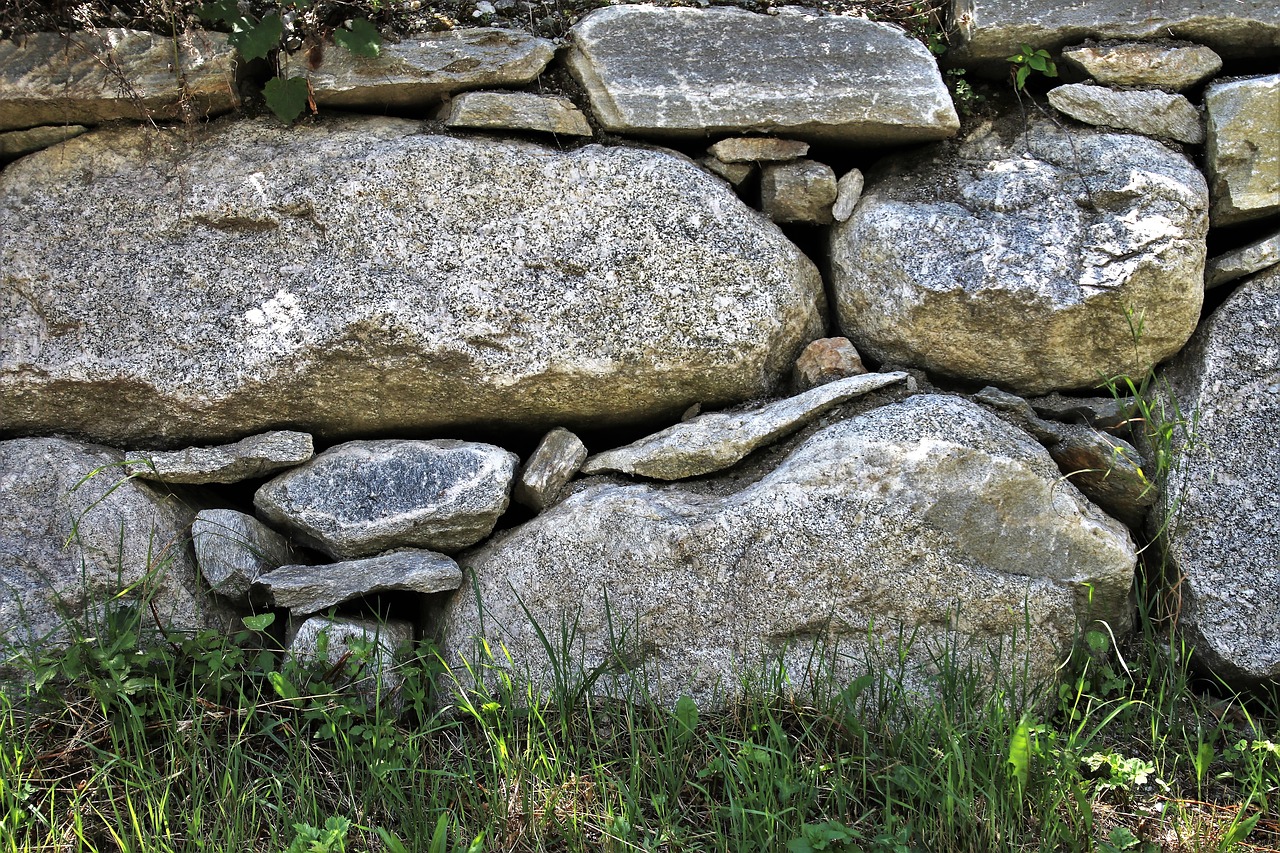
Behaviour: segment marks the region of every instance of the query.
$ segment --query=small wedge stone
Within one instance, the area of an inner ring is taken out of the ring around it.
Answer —
[[[849,219],[861,197],[865,182],[864,175],[860,169],[852,169],[837,180],[837,197],[832,209],[832,218],[838,222],[844,222]]]
[[[134,451],[129,454],[128,473],[139,478],[172,483],[199,484],[217,483],[228,484],[259,477],[307,462],[315,455],[311,434],[292,431],[275,431],[250,437],[229,445],[171,451]]]
[[[753,164],[747,163],[727,163],[709,154],[697,160],[698,164],[735,186],[739,185],[752,175],[755,169]]]
[[[834,170],[825,164],[806,159],[764,166],[761,181],[761,209],[776,223],[827,224],[833,222],[832,209],[837,197],[837,183]]]
[[[801,141],[766,137],[736,137],[717,142],[708,148],[708,154],[727,163],[746,163],[781,162],[799,159],[808,154],[809,144]]]
[[[426,594],[457,589],[461,583],[461,573],[457,564],[448,557],[428,550],[406,549],[368,558],[321,565],[285,565],[258,578],[257,585],[274,606],[289,608],[293,613],[310,614],[359,597],[385,591],[401,591]]]
[[[540,511],[558,501],[569,483],[580,469],[588,454],[585,446],[575,434],[564,428],[556,428],[546,435],[521,469],[513,489],[513,500],[536,511]]]
[[[0,133],[0,163],[4,163],[49,147],[80,135],[88,130],[84,125],[64,125],[39,127],[4,133]]]
[[[1210,48],[1199,44],[1170,42],[1107,42],[1094,45],[1081,45],[1063,49],[1062,58],[1065,65],[1088,75],[1101,84],[1117,86],[1158,88],[1176,92],[1193,86],[1217,74],[1222,68],[1222,58]]]
[[[493,130],[518,130],[539,132],[563,136],[591,137],[592,131],[585,116],[567,98],[515,92],[467,92],[459,95],[450,102],[445,119],[446,126],[453,128]]]
[[[792,374],[792,384],[798,393],[841,379],[864,374],[868,372],[853,344],[845,336],[815,340],[809,344],[797,359]]]
[[[1231,282],[1280,263],[1280,232],[1270,236],[1211,259],[1206,265],[1205,288],[1209,289]]]
[[[239,605],[246,606],[250,603],[249,593],[253,584],[262,575],[300,558],[285,538],[253,517],[230,509],[211,509],[199,512],[192,525],[191,532],[196,561],[201,575],[213,591]]]
[[[1155,90],[1121,91],[1085,84],[1068,84],[1052,89],[1048,94],[1049,103],[1058,111],[1087,124],[1133,131],[1144,135],[1192,144],[1204,142],[1204,130],[1198,110],[1183,96]]]

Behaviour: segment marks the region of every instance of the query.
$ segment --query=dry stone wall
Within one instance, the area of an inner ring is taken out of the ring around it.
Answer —
[[[935,55],[896,26],[789,6],[767,16],[737,9],[616,6],[586,14],[561,44],[513,30],[480,27],[387,42],[379,56],[280,57],[284,75],[306,78],[318,113],[290,126],[254,113],[251,80],[221,33],[185,33],[161,63],[158,34],[105,31],[0,43],[0,556],[0,643],[8,655],[66,640],[66,620],[93,618],[125,587],[180,632],[222,626],[257,610],[287,613],[290,654],[315,657],[375,632],[388,660],[408,640],[429,641],[458,669],[493,648],[518,679],[547,687],[576,665],[598,689],[642,682],[658,701],[724,702],[759,668],[781,665],[800,691],[820,675],[852,678],[869,666],[892,667],[923,691],[940,648],[1049,680],[1080,628],[1102,621],[1118,636],[1129,628],[1139,549],[1151,543],[1186,582],[1180,624],[1206,668],[1242,683],[1280,678],[1280,544],[1274,488],[1280,389],[1280,101],[1280,22],[1271,3],[1166,4],[1164,21],[1132,20],[1113,4],[955,3],[947,69],[988,73],[1024,43],[1052,50],[1066,77],[971,114],[973,88],[956,105]],[[1136,401],[1123,377],[1153,392]]]

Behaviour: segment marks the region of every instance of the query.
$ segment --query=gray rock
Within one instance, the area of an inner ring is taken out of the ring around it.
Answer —
[[[360,558],[396,548],[411,547],[453,552],[486,537],[506,508],[518,460],[517,456],[492,445],[444,439],[428,441],[398,440],[354,441],[328,449],[303,466],[291,470],[262,485],[253,499],[260,516],[293,533],[298,540],[338,559]]]
[[[1215,83],[1205,89],[1204,100],[1207,116],[1206,164],[1212,201],[1210,216],[1213,225],[1218,226],[1239,223],[1280,212],[1280,119],[1280,74]]]
[[[744,163],[781,162],[799,159],[808,154],[809,144],[801,141],[768,137],[734,137],[717,142],[708,148],[708,154],[726,163]]]
[[[224,625],[230,614],[205,596],[198,585],[188,532],[195,511],[178,498],[125,476],[121,452],[55,438],[26,438],[0,442],[0,626],[0,646],[58,645],[70,639],[69,620],[87,637],[99,629],[107,601],[151,608],[166,626],[180,632]],[[143,629],[154,624],[151,612],[144,613]]]
[[[1163,0],[1159,3],[1117,3],[1112,0],[1074,0],[1068,5],[1055,0],[952,0],[950,46],[946,57],[951,65],[1007,75],[1007,57],[1017,52],[1023,44],[1050,51],[1090,39],[1116,39],[1133,40],[1175,38],[1206,45],[1226,58],[1260,57],[1274,54],[1280,45],[1280,7],[1271,0]]]
[[[6,163],[21,157],[52,146],[82,134],[88,129],[82,125],[63,125],[38,127],[22,130],[0,133],[0,163]]]
[[[1280,514],[1276,510],[1275,484],[1280,480],[1280,444],[1275,438],[1280,415],[1280,270],[1269,271],[1242,283],[1202,325],[1185,350],[1159,374],[1172,390],[1164,416],[1175,426],[1172,447],[1175,461],[1163,489],[1156,521],[1166,523],[1166,550],[1172,577],[1183,578],[1180,623],[1201,662],[1213,675],[1235,682],[1249,683],[1280,678],[1280,541]]]
[[[1056,393],[1028,400],[1035,413],[1039,416],[1069,423],[1081,423],[1100,429],[1110,431],[1127,428],[1134,416],[1135,400],[1131,397],[1070,397]]]
[[[1204,141],[1204,132],[1199,111],[1183,96],[1155,90],[1118,90],[1086,84],[1065,84],[1049,91],[1048,100],[1055,109],[1084,123],[1132,131],[1140,134],[1198,145]]]
[[[454,97],[448,108],[445,125],[452,128],[500,130],[520,130],[547,133],[562,136],[591,137],[592,131],[586,118],[569,99],[555,96],[513,92],[468,92]]]
[[[120,119],[146,119],[201,118],[229,111],[239,106],[235,77],[235,50],[228,45],[226,34],[191,30],[178,37],[129,30],[102,29],[64,35],[52,32],[27,34],[19,40],[0,41],[0,130],[29,128],[41,125],[94,124]],[[175,57],[181,61],[181,69],[174,68]]]
[[[247,606],[251,603],[249,595],[251,587],[261,575],[298,560],[299,556],[285,538],[251,516],[229,509],[209,509],[198,512],[191,528],[195,557],[201,576],[212,590],[237,605]]]
[[[1104,85],[1157,88],[1176,92],[1189,88],[1217,74],[1222,68],[1222,57],[1206,46],[1189,43],[1164,41],[1160,42],[1114,42],[1080,45],[1063,49],[1062,62]]]
[[[194,484],[213,483],[231,483],[264,476],[270,473],[304,463],[314,456],[313,437],[306,433],[291,431],[275,431],[248,437],[230,445],[202,448],[189,448],[178,451],[134,451],[129,453],[128,473],[139,478],[165,482]]]
[[[731,8],[693,9],[627,5],[594,10],[572,27],[568,66],[585,90],[597,119],[605,129],[620,133],[689,138],[752,131],[799,137],[807,140],[865,144],[885,144],[946,138],[958,131],[958,117],[931,53],[899,28],[854,17],[767,16]]]
[[[1011,118],[979,125],[962,140],[885,160],[867,178],[867,189],[850,219],[831,229],[832,276],[841,330],[867,355],[883,363],[909,365],[951,376],[994,383],[1023,394],[1096,386],[1101,378],[1122,374],[1138,376],[1180,349],[1196,326],[1203,296],[1207,195],[1203,176],[1186,157],[1144,137],[1081,129],[1061,130],[1048,120]]]
[[[306,76],[317,106],[367,110],[402,109],[432,104],[460,91],[495,87],[520,87],[535,80],[554,56],[555,43],[518,31],[493,28],[461,28],[443,32],[415,34],[397,43],[384,42],[378,57],[362,57],[340,49],[325,50],[321,64],[313,69],[307,50],[284,57],[284,74],[289,77]]]
[[[1209,289],[1223,285],[1280,263],[1280,231],[1270,236],[1210,259],[1206,266],[1205,287]]]
[[[284,128],[269,120],[214,125],[192,136],[137,129],[100,130],[22,159],[0,173],[0,408],[0,435],[69,431],[119,446],[179,447],[227,441],[286,423],[327,442],[363,435],[425,434],[474,426],[583,429],[675,417],[695,400],[722,407],[770,393],[785,377],[802,346],[822,333],[825,308],[820,274],[803,253],[721,181],[685,159],[661,151],[591,145],[568,152],[526,142],[424,135],[419,121],[355,117]]]
[[[864,174],[858,169],[853,169],[840,177],[837,182],[837,197],[832,209],[832,216],[835,221],[844,222],[848,220],[861,197],[865,184]]]
[[[275,606],[289,608],[293,615],[314,613],[359,597],[381,592],[400,591],[424,594],[456,590],[461,582],[461,572],[456,563],[447,556],[424,550],[406,549],[368,558],[323,565],[284,565],[258,578],[258,587]]]
[[[566,429],[556,428],[548,433],[521,468],[514,486],[512,496],[515,501],[536,511],[540,511],[555,503],[562,497],[567,486],[580,469],[588,454],[586,447],[578,437]]]
[[[808,688],[816,656],[833,666],[832,679],[843,684],[873,665],[901,669],[905,682],[927,691],[930,655],[949,642],[961,660],[980,661],[988,678],[1025,665],[1031,678],[1051,678],[1080,623],[1103,618],[1120,634],[1130,621],[1128,599],[1137,554],[1126,530],[1079,496],[1036,442],[978,407],[957,398],[919,396],[819,430],[762,479],[724,495],[687,486],[597,484],[583,489],[525,525],[499,535],[462,559],[465,583],[443,612],[442,650],[448,662],[477,661],[471,637],[510,651],[518,676],[546,688],[551,682],[549,663],[529,615],[548,637],[568,639],[554,648],[564,672],[600,672],[596,691],[630,678],[645,679],[655,700],[672,704],[684,693],[705,706],[740,691],[742,675],[782,664],[799,691]],[[901,660],[897,650],[905,637],[914,637]]]
[[[709,155],[697,159],[698,164],[735,186],[739,185],[754,173],[754,165],[747,163],[727,163]]]
[[[1158,497],[1157,487],[1144,471],[1142,456],[1134,446],[1122,439],[1085,426],[1061,424],[1051,425],[1058,439],[1047,445],[1048,451],[1064,475],[1088,498],[1111,515],[1133,528],[1140,528]],[[1042,420],[1041,425],[1051,426]]]
[[[798,160],[790,162],[770,164],[763,167],[761,181],[761,208],[774,222],[782,223],[825,224],[832,222],[832,209],[837,197],[837,183],[834,171],[830,166],[815,161]]]
[[[306,620],[296,627],[287,649],[290,658],[322,668],[336,688],[356,691],[369,707],[382,706],[395,711],[403,705],[400,693],[404,680],[398,665],[412,653],[413,626],[407,622],[392,620],[382,622],[350,618],[331,618],[316,616]]]
[[[908,374],[897,372],[857,376],[836,380],[800,394],[748,411],[699,415],[627,446],[598,454],[588,459],[581,469],[584,474],[617,472],[664,480],[678,480],[718,471],[732,466],[753,451],[794,432],[841,403],[906,379]]]
[[[868,372],[854,346],[846,337],[816,339],[808,345],[798,358],[792,372],[792,386],[798,393],[845,378],[862,375]]]

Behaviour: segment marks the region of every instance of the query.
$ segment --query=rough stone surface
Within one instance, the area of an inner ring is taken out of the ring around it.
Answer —
[[[806,160],[791,161],[763,166],[761,181],[761,208],[774,222],[782,223],[825,224],[832,222],[832,209],[837,197],[837,183],[834,169],[823,163]]]
[[[1084,123],[1115,128],[1191,144],[1202,144],[1205,135],[1199,111],[1183,96],[1154,90],[1118,90],[1086,84],[1065,84],[1049,91],[1048,100],[1055,109]]]
[[[325,442],[363,435],[517,426],[524,429],[601,427],[676,416],[694,401],[726,406],[772,392],[805,344],[823,332],[823,287],[817,269],[778,229],[694,163],[663,151],[589,146],[566,152],[526,142],[424,135],[418,121],[368,118],[327,120],[286,128],[265,120],[213,126],[193,138],[138,129],[99,130],[18,161],[0,174],[0,398],[0,435],[70,431],[118,446],[178,447],[226,441],[280,426],[306,430]],[[173,317],[182,317],[182,335],[174,336]]]
[[[755,172],[754,165],[747,163],[727,163],[709,155],[698,159],[697,163],[737,187]]]
[[[200,589],[187,533],[196,510],[150,485],[124,478],[121,452],[52,437],[0,441],[0,625],[4,625],[0,645],[16,646],[66,641],[64,618],[79,619],[86,630],[93,630],[104,603],[128,588],[127,602],[152,601],[161,620],[174,630],[187,631],[218,624],[228,614],[205,597]]]
[[[1057,439],[1047,445],[1050,454],[1063,473],[1088,498],[1111,515],[1133,528],[1140,528],[1158,497],[1156,485],[1145,475],[1141,453],[1127,441],[1089,427],[1040,421],[1039,426],[1051,429]]]
[[[1136,376],[1180,349],[1196,326],[1203,297],[1207,197],[1204,178],[1186,157],[1144,137],[1073,128],[1067,134],[1047,120],[1013,118],[977,126],[964,140],[888,159],[877,165],[851,218],[831,229],[832,274],[841,329],[864,354],[884,363],[909,365],[955,377],[990,382],[1024,394],[1095,386],[1103,378],[1123,373]],[[1143,321],[1143,333],[1135,345],[1130,317]]]
[[[586,447],[578,437],[566,429],[556,428],[548,433],[521,468],[513,488],[513,500],[539,512],[562,498],[567,486],[580,469],[588,454]]]
[[[1135,401],[1132,397],[1075,397],[1053,394],[1035,398],[1028,401],[1035,412],[1039,416],[1069,423],[1080,423],[1109,431],[1128,427],[1134,417]]]
[[[742,412],[702,414],[629,445],[601,453],[588,459],[581,470],[585,474],[617,472],[664,480],[678,480],[718,471],[733,465],[755,450],[794,432],[832,408],[853,398],[905,380],[908,375],[899,372],[856,376],[835,381],[763,407]]]
[[[398,591],[425,594],[456,590],[461,582],[461,571],[453,559],[434,552],[416,549],[406,549],[368,558],[321,565],[284,565],[258,578],[258,586],[275,606],[289,608],[294,615],[314,613],[359,597],[379,592]]]
[[[799,159],[808,154],[810,145],[802,141],[767,137],[734,137],[717,142],[708,148],[708,153],[726,163],[745,163],[780,162]]]
[[[306,433],[291,431],[275,431],[249,437],[230,445],[165,452],[155,451],[134,451],[128,454],[128,472],[137,477],[165,482],[197,484],[210,483],[233,483],[262,476],[306,462],[314,456],[313,437]]]
[[[1215,75],[1221,70],[1222,60],[1211,48],[1196,44],[1164,41],[1160,42],[1111,42],[1073,46],[1062,51],[1062,61],[1069,68],[1073,68],[1104,85],[1136,87],[1152,87],[1176,92],[1189,88]]]
[[[832,216],[835,221],[844,222],[848,220],[861,197],[865,184],[864,173],[858,169],[853,169],[840,177],[837,182],[837,197],[832,209]]]
[[[1280,74],[1215,83],[1206,88],[1204,98],[1207,115],[1206,161],[1212,201],[1210,216],[1214,226],[1234,224],[1280,212],[1280,114]]]
[[[1274,55],[1280,46],[1280,7],[1272,0],[1162,0],[1158,3],[1117,3],[1112,0],[1074,0],[1069,5],[1056,0],[952,0],[950,20],[952,28],[947,60],[955,66],[992,71],[1007,75],[1007,58],[1026,44],[1050,51],[1090,39],[1117,39],[1132,40],[1176,38],[1209,46],[1221,56],[1231,58]]]
[[[191,31],[174,40],[171,36],[120,29],[104,29],[74,34],[36,33],[24,36],[20,41],[0,41],[0,130],[22,129],[42,125],[95,124],[118,119],[177,118],[187,114],[199,118],[230,111],[239,105],[235,82],[235,53],[223,33]],[[180,71],[174,68],[175,54],[182,62]]]
[[[874,410],[817,431],[766,476],[739,490],[713,495],[686,485],[590,485],[523,526],[504,532],[463,559],[464,585],[444,611],[443,650],[449,661],[475,660],[472,636],[509,649],[519,672],[530,671],[538,685],[550,682],[545,654],[523,606],[549,637],[572,625],[569,667],[605,668],[596,688],[624,675],[608,664],[620,656],[659,701],[673,702],[685,692],[704,705],[741,689],[740,675],[780,657],[801,690],[815,649],[833,659],[834,676],[844,682],[862,672],[867,657],[897,669],[897,638],[916,636],[902,665],[907,682],[926,689],[929,653],[952,637],[961,657],[989,655],[1002,643],[1001,666],[1027,665],[1032,677],[1051,677],[1080,620],[1107,619],[1118,633],[1126,629],[1136,550],[1125,529],[1083,499],[1034,440],[967,401],[929,395]],[[485,608],[483,626],[476,605],[477,597]],[[982,671],[998,677],[988,660]]]
[[[313,69],[306,51],[285,57],[285,76],[307,76],[317,106],[369,110],[418,107],[439,101],[452,94],[466,90],[525,85],[535,80],[554,56],[555,44],[519,31],[490,28],[463,28],[436,33],[417,34],[398,43],[384,42],[378,57],[362,57],[340,49],[325,50],[322,64]]]
[[[586,118],[569,99],[555,96],[513,92],[468,92],[455,97],[450,103],[445,121],[446,126],[454,128],[500,130],[519,130],[540,132],[563,136],[589,137],[593,134]]]
[[[313,616],[297,626],[288,645],[288,653],[291,657],[329,669],[338,666],[338,671],[329,677],[335,687],[354,689],[369,706],[380,705],[395,710],[401,706],[399,692],[404,680],[397,667],[401,653],[410,650],[413,642],[413,626],[407,622],[392,620],[380,622],[364,619]],[[324,634],[326,649],[323,656],[320,651],[320,636]]]
[[[88,130],[84,125],[63,125],[38,127],[22,130],[0,133],[0,163],[4,163],[52,146],[82,134]]]
[[[572,30],[568,66],[585,90],[597,119],[607,131],[679,138],[752,131],[823,141],[863,144],[886,144],[947,138],[959,130],[958,118],[935,61],[928,49],[896,27],[853,17],[767,16],[731,8],[693,9],[627,5],[596,10],[579,21]]]
[[[260,575],[297,561],[300,557],[285,538],[251,516],[229,509],[209,509],[200,511],[192,524],[191,532],[196,561],[205,583],[216,593],[238,605],[250,605],[249,591]]]
[[[1205,289],[1214,288],[1275,265],[1280,264],[1280,232],[1211,259],[1206,266]]]
[[[1280,479],[1280,444],[1275,438],[1280,415],[1280,269],[1247,280],[1205,321],[1183,353],[1162,371],[1184,416],[1196,413],[1193,444],[1184,449],[1185,430],[1176,433],[1174,448],[1180,452],[1163,491],[1156,521],[1167,520],[1167,551],[1174,577],[1183,577],[1181,627],[1188,633],[1198,658],[1218,677],[1247,682],[1280,678],[1280,542],[1280,514],[1276,510],[1275,485]]]
[[[868,372],[855,347],[846,337],[816,339],[807,346],[798,358],[792,372],[792,386],[796,391],[801,392],[844,378],[862,375]]]
[[[429,441],[399,440],[352,441],[326,450],[307,463],[263,484],[253,499],[259,514],[275,525],[292,531],[298,540],[339,559],[362,558],[395,548],[414,547],[451,552],[472,544],[487,536],[506,507],[518,460],[515,455],[489,444],[442,439]]]

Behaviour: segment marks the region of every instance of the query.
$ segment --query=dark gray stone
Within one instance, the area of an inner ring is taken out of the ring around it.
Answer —
[[[430,551],[407,549],[368,558],[321,565],[284,565],[258,578],[258,587],[274,606],[289,608],[293,614],[311,614],[359,597],[381,592],[398,591],[425,594],[457,589],[461,581],[461,572],[453,559]]]
[[[137,477],[165,482],[194,484],[215,483],[228,484],[259,477],[306,462],[314,456],[313,437],[306,433],[290,431],[275,431],[249,437],[230,445],[202,448],[189,448],[178,451],[133,451],[129,453],[128,472]]]
[[[88,130],[84,125],[64,125],[39,127],[22,130],[0,133],[0,163],[6,163],[18,158],[52,146],[82,134]]]
[[[295,626],[287,650],[289,657],[310,665],[322,667],[336,688],[356,691],[368,707],[380,706],[397,712],[404,704],[399,692],[405,680],[398,666],[412,651],[413,627],[410,623],[396,620],[380,622],[364,619],[314,616]]]
[[[207,509],[198,513],[191,527],[191,532],[196,560],[205,583],[215,592],[236,604],[246,606],[250,604],[249,592],[253,584],[261,575],[298,560],[299,556],[284,537],[264,525],[254,517],[229,509]]]

